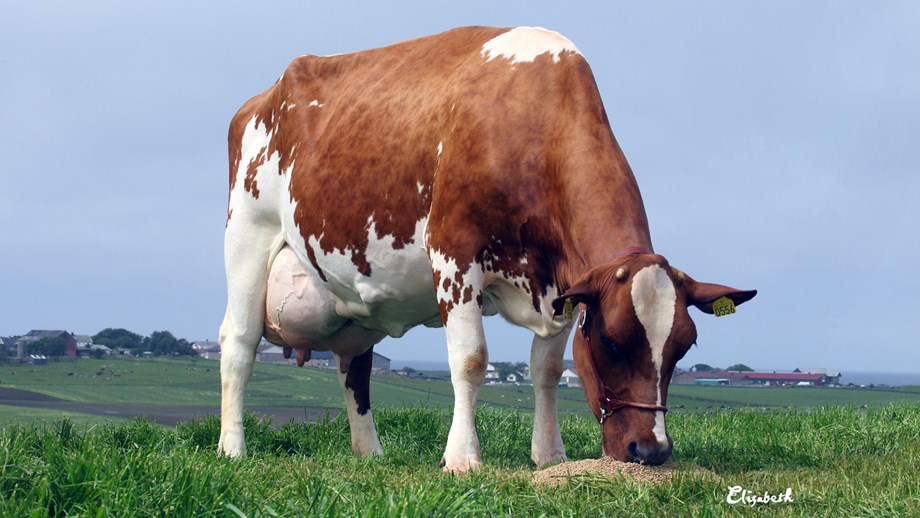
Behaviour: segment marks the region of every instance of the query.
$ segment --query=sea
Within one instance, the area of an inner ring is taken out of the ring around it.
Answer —
[[[851,383],[855,385],[885,385],[894,387],[907,385],[920,386],[920,373],[914,372],[884,372],[862,371],[851,371],[841,370],[840,384],[847,385]]]
[[[853,371],[841,370],[841,376],[840,381],[842,385],[852,384],[857,385],[884,385],[893,387],[909,385],[920,386],[920,372],[894,372],[872,371]],[[391,362],[391,369],[398,370],[404,367],[410,367],[422,372],[429,371],[449,371],[449,365],[447,361],[405,360],[394,359]],[[792,368],[787,369],[764,369],[764,371],[790,372]]]

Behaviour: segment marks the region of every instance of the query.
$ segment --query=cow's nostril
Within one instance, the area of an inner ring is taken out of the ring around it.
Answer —
[[[640,459],[638,451],[638,443],[635,441],[631,441],[628,446],[629,460],[631,462],[640,462]]]
[[[654,465],[658,465],[662,464],[670,457],[672,450],[672,446],[669,444],[664,446],[659,445],[651,448],[645,448],[640,446],[636,448],[636,453],[637,461],[645,464]]]

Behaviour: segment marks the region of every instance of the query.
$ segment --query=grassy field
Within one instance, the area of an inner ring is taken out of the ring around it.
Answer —
[[[437,467],[450,423],[451,386],[448,382],[375,375],[372,388],[380,438],[388,454],[383,458],[359,459],[351,456],[347,422],[342,417],[309,423],[273,423],[246,416],[251,457],[233,462],[215,454],[219,423],[213,416],[166,428],[144,421],[129,421],[48,410],[0,406],[0,516],[169,516],[389,516],[526,515],[569,516],[676,515],[713,516],[763,513],[792,516],[916,516],[920,495],[916,466],[920,465],[920,392],[916,388],[897,391],[802,388],[749,388],[672,386],[669,404],[685,407],[669,414],[668,426],[675,443],[674,461],[685,472],[672,482],[653,487],[622,479],[584,477],[560,488],[535,487],[530,482],[529,446],[532,423],[532,388],[527,386],[483,386],[478,419],[485,469],[468,476],[445,476]],[[28,390],[72,401],[219,406],[219,370],[217,362],[202,360],[118,360],[55,361],[46,366],[2,366],[0,386]],[[258,364],[247,392],[248,405],[343,407],[335,372]],[[580,389],[560,389],[563,435],[571,460],[600,456],[600,434]],[[754,492],[776,494],[792,487],[794,502],[752,508],[726,504],[727,488],[736,484]],[[715,476],[694,473],[696,465],[711,471]]]
[[[195,359],[174,360],[148,359],[139,360],[125,359],[62,361],[40,366],[3,365],[0,371],[0,386],[32,391],[74,402],[218,406],[220,386],[218,361]],[[669,404],[676,412],[751,407],[779,408],[818,407],[841,404],[877,406],[901,402],[920,402],[920,390],[892,391],[803,387],[789,388],[769,387],[763,388],[711,387],[671,385]],[[247,390],[246,403],[251,406],[303,406],[342,409],[343,401],[335,371],[279,365],[257,364]],[[421,405],[449,409],[453,400],[452,385],[446,381],[376,375],[372,379],[372,399],[375,409]],[[533,390],[530,386],[499,385],[483,385],[479,397],[480,404],[500,408],[515,408],[527,411],[533,409]],[[566,413],[588,413],[584,393],[577,388],[560,388],[559,411]],[[16,410],[7,407],[0,410],[12,418],[18,412],[27,418],[29,409]]]
[[[141,421],[107,423],[82,432],[70,421],[31,425],[13,425],[0,430],[0,515],[5,516],[677,516],[731,516],[760,514],[790,516],[916,516],[920,498],[916,469],[920,462],[920,403],[865,409],[853,407],[769,412],[746,410],[675,414],[668,421],[676,444],[674,458],[683,473],[675,479],[655,487],[620,478],[582,477],[556,488],[532,486],[529,456],[531,417],[519,411],[483,407],[477,414],[485,467],[472,475],[445,475],[436,467],[446,438],[450,414],[440,407],[387,408],[376,412],[381,441],[388,454],[381,458],[358,459],[350,454],[347,423],[343,418],[274,427],[249,415],[246,424],[251,456],[236,461],[215,454],[219,423],[214,416],[168,428]],[[594,458],[600,454],[598,426],[587,416],[571,415],[563,419],[562,432],[571,459]],[[778,494],[791,487],[793,502],[744,507],[726,503],[727,487],[736,485],[757,493]],[[715,474],[693,473],[696,465]]]

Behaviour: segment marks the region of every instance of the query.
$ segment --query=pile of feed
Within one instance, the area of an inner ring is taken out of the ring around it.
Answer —
[[[537,485],[558,485],[570,480],[575,480],[599,476],[617,478],[621,476],[642,483],[658,484],[667,481],[679,473],[673,463],[656,466],[622,462],[610,457],[603,457],[599,459],[587,459],[571,462],[564,462],[533,473],[532,482]],[[695,471],[703,473],[711,473],[704,469],[697,467]]]

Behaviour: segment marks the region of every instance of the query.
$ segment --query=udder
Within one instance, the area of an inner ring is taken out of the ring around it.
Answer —
[[[310,350],[343,327],[347,321],[337,316],[335,309],[337,297],[325,288],[324,284],[315,272],[305,270],[292,250],[286,244],[276,257],[271,267],[268,280],[265,314],[264,334],[266,339],[275,344],[304,351]]]

